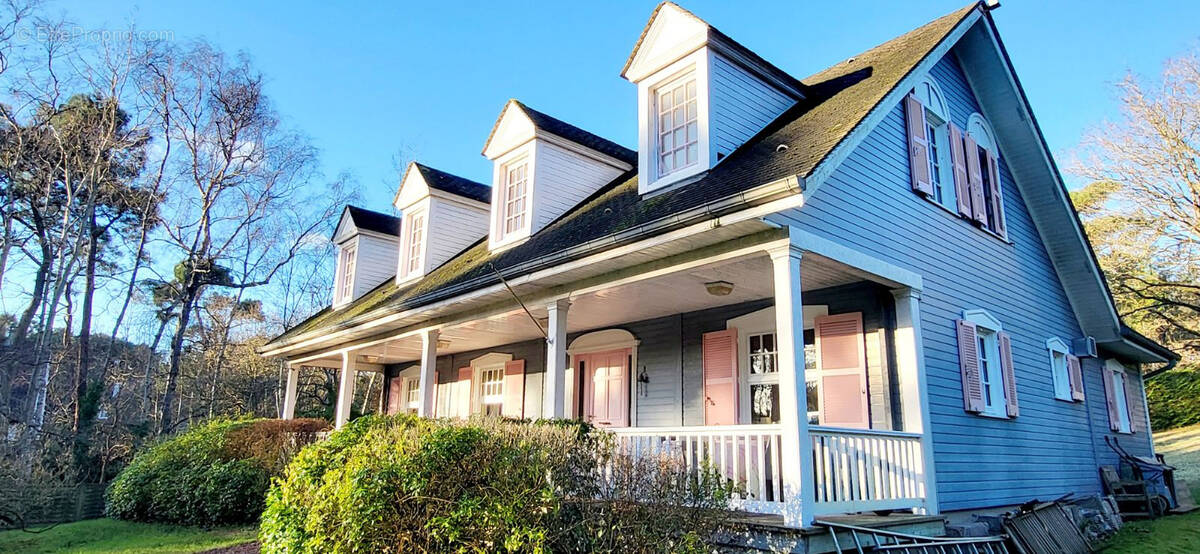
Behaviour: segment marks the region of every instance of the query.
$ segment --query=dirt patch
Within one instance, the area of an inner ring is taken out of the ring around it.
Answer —
[[[198,554],[259,554],[260,550],[260,544],[256,541],[237,545],[203,551]]]

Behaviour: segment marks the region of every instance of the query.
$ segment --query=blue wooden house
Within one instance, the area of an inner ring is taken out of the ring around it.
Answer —
[[[744,489],[734,508],[782,516],[788,525],[802,526],[825,514],[909,509],[931,514],[989,508],[1101,489],[1096,467],[1116,461],[1103,439],[1116,436],[1133,453],[1150,454],[1152,446],[1140,367],[1172,360],[1175,354],[1124,326],[987,8],[977,2],[805,78],[791,76],[675,3],[655,9],[621,72],[637,89],[638,146],[636,152],[511,99],[505,106],[482,150],[494,167],[491,183],[481,184],[418,163],[409,166],[396,199],[400,219],[359,208],[346,209],[333,239],[340,249],[332,305],[263,346],[262,355],[285,358],[291,367],[283,416],[293,416],[298,373],[314,366],[340,370],[336,424],[348,421],[357,372],[378,372],[385,379],[384,409],[437,417],[583,418],[612,431],[627,452],[678,454],[694,464],[706,459]]]

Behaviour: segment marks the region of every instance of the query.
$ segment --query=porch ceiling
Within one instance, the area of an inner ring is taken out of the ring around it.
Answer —
[[[773,274],[771,261],[764,251],[688,268],[653,277],[573,295],[567,317],[568,331],[572,333],[616,326],[626,323],[773,297]],[[438,354],[449,354],[482,349],[544,337],[534,318],[544,327],[547,310],[543,304],[527,304],[533,319],[521,308],[443,327],[440,332]],[[801,263],[802,290],[814,290],[859,282],[870,277],[864,272],[819,256],[806,254]],[[360,360],[382,364],[419,361],[421,344],[419,336],[409,336],[366,347],[357,351]],[[713,281],[725,281],[733,284],[733,290],[727,297],[708,294],[705,284]]]

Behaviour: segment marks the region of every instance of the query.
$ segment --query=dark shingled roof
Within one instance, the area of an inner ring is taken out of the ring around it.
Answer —
[[[346,210],[349,214],[354,225],[361,230],[367,230],[391,235],[399,237],[400,231],[401,218],[351,205],[347,205]]]
[[[558,136],[617,159],[636,167],[637,163],[637,153],[616,143],[534,109],[515,99],[511,99],[504,109],[514,105],[521,109],[531,121],[536,129]],[[504,115],[503,111],[495,124],[487,141],[490,141]]]
[[[416,282],[399,287],[391,279],[337,312],[327,308],[273,340],[272,347],[309,332],[346,322],[375,310],[402,311],[498,282],[495,272],[506,269],[732,196],[761,185],[792,176],[807,177],[831,151],[859,125],[871,110],[979,4],[972,4],[803,80],[808,96],[783,114],[697,181],[663,193],[645,196],[639,195],[636,170],[623,175],[523,243],[500,252],[489,252],[486,237]],[[789,145],[779,152],[778,145]]]
[[[414,162],[415,166],[428,186],[435,189],[485,203],[490,203],[491,193],[491,187],[465,178],[454,175]]]

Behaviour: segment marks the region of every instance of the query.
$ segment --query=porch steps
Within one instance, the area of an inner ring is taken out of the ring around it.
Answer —
[[[720,545],[725,552],[750,554],[755,553],[818,554],[838,552],[830,534],[829,527],[817,525],[800,529],[784,526],[782,516],[738,512],[731,518],[744,526],[743,530],[722,540]],[[868,514],[821,516],[821,520],[850,526],[932,537],[945,536],[945,519],[940,516],[905,514],[894,514],[883,516]],[[854,543],[850,533],[845,531],[837,531],[838,540],[844,545]]]

